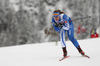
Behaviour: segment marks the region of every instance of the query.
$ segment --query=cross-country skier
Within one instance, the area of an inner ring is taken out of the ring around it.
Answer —
[[[55,10],[53,13],[52,22],[53,26],[55,30],[55,31],[59,32],[61,44],[63,50],[63,54],[65,54],[62,56],[66,57],[67,55],[67,53],[65,41],[66,31],[67,31],[68,38],[70,39],[70,40],[78,50],[80,54],[84,56],[85,54],[81,48],[79,44],[75,38],[74,37],[74,29],[73,22],[72,22],[70,17],[69,17],[59,10]]]

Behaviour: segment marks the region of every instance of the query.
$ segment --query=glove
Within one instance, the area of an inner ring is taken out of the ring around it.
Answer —
[[[62,28],[63,26],[63,24],[62,23],[58,23],[59,25],[57,26]]]
[[[55,27],[58,27],[58,23],[54,23]]]
[[[55,27],[61,27],[62,28],[63,27],[61,23],[54,23]]]

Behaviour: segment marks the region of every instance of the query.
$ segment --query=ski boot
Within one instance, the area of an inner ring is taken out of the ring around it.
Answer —
[[[84,52],[80,47],[79,45],[77,48],[80,54],[84,57],[86,57],[90,59],[90,58],[87,54],[86,56]]]
[[[77,47],[77,48],[80,54],[83,56],[85,55],[84,51],[80,48],[80,46]]]
[[[61,61],[71,56],[69,55],[68,57],[67,54],[66,47],[61,48],[63,49],[63,58],[62,58],[58,61]]]
[[[63,56],[66,57],[67,55],[66,47],[61,48],[63,49]]]

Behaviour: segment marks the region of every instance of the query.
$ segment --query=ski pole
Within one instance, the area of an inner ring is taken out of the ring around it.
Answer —
[[[70,22],[83,19],[90,18],[91,18],[91,16],[87,16],[85,17],[79,18],[72,20],[68,21]]]

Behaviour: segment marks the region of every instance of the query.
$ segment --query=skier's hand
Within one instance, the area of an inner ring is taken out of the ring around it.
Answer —
[[[63,27],[61,23],[54,23],[55,27],[61,27],[62,28]]]
[[[58,23],[54,23],[55,27],[58,27]]]
[[[63,26],[63,24],[62,23],[58,23],[59,25],[57,26],[62,28]]]

